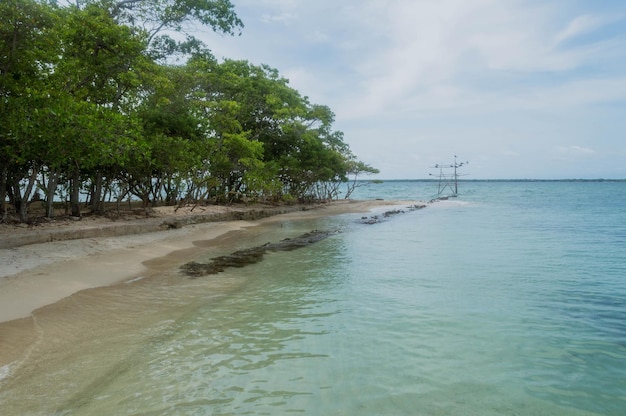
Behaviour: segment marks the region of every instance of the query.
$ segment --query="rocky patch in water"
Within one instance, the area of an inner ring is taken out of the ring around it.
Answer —
[[[263,245],[247,249],[239,250],[228,255],[217,257],[213,259],[208,263],[189,262],[181,267],[182,271],[191,278],[220,273],[228,268],[240,268],[261,261],[264,255],[268,252],[289,251],[310,245],[316,242],[320,241],[337,232],[338,231],[330,231],[314,230],[294,238],[287,238],[277,243],[267,243]]]
[[[378,223],[385,219],[395,215],[401,214],[407,212],[407,211],[403,210],[392,210],[384,212],[381,216],[377,215],[369,217],[362,217],[361,219],[362,223],[370,225]],[[408,207],[407,208],[408,212],[409,212],[424,208],[427,206],[424,204],[416,204]]]

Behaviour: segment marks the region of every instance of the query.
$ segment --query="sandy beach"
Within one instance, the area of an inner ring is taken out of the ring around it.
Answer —
[[[366,212],[379,207],[407,204],[412,202],[397,201],[367,200],[369,201],[342,201],[296,208],[288,212],[256,220],[235,220],[194,223],[189,219],[195,216],[224,213],[232,208],[218,206],[208,207],[192,212],[190,208],[175,211],[171,208],[160,208],[155,214],[158,224],[170,223],[178,218],[181,222],[191,224],[172,228],[160,226],[161,231],[143,232],[132,229],[131,225],[150,223],[148,219],[119,224],[116,230],[105,231],[112,225],[105,220],[80,221],[67,224],[58,224],[32,229],[21,227],[5,227],[0,230],[0,240],[38,233],[45,240],[59,230],[73,230],[75,236],[98,235],[94,237],[72,239],[66,235],[64,240],[47,242],[0,249],[0,323],[28,317],[36,310],[59,301],[79,291],[147,277],[165,268],[180,264],[191,258],[200,250],[200,246],[231,231],[254,226],[262,223],[287,219],[309,218],[353,212]],[[237,208],[238,212],[249,212],[256,208]],[[117,235],[125,232],[133,232],[128,235]],[[86,230],[92,231],[82,234]]]

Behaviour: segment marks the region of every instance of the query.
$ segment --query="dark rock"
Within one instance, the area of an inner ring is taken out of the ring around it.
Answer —
[[[376,224],[382,221],[378,216],[374,216],[370,217],[361,217],[362,223],[364,224],[371,225]],[[384,212],[382,215],[383,218],[386,219],[392,216],[405,213],[404,210],[397,209]],[[406,207],[410,212],[419,209],[425,208],[427,206],[424,204],[416,204]]]
[[[323,240],[335,232],[329,231],[314,230],[295,238],[286,238],[277,243],[268,243],[255,247],[236,251],[228,255],[216,257],[209,263],[190,262],[180,267],[189,277],[197,277],[205,275],[216,274],[223,271],[228,268],[239,268],[259,262],[267,252],[288,251],[307,246],[314,243]]]
[[[167,229],[178,229],[182,227],[182,225],[180,222],[180,221],[173,219],[168,219],[163,222],[163,226]]]
[[[391,210],[393,211],[388,211],[383,214],[384,217],[387,218],[393,215],[395,215],[400,214],[405,212],[401,210]]]

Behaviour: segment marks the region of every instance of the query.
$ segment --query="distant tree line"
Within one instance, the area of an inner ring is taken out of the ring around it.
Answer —
[[[79,216],[85,204],[94,212],[104,212],[105,202],[139,199],[146,208],[154,205],[204,201],[227,202],[244,200],[287,201],[337,198],[340,184],[349,184],[348,177],[378,171],[354,157],[340,131],[333,130],[334,114],[327,106],[313,104],[289,85],[276,69],[243,61],[227,60],[220,62],[187,30],[201,25],[222,34],[235,35],[244,28],[229,0],[76,0],[60,4],[51,0],[3,0],[0,4],[0,203],[3,221],[12,210],[21,221],[28,221],[29,203],[34,197],[44,202],[47,217],[54,217],[54,201],[66,201],[71,215]]]

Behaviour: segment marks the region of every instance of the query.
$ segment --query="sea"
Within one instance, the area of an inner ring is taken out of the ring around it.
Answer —
[[[287,215],[274,222],[230,233],[193,258],[200,263],[234,248],[244,249],[295,237],[312,230],[330,230],[330,237],[298,249],[266,253],[260,262],[213,275],[191,278],[182,274],[178,266],[162,270],[155,276],[79,293],[37,313],[33,324],[38,334],[19,362],[5,367],[0,382],[0,414],[7,415],[452,415],[457,416],[626,415],[626,181],[460,181],[457,196],[440,201],[434,181],[408,181],[359,182],[352,199],[424,200],[424,209],[410,209],[410,204],[316,219],[293,219]]]

